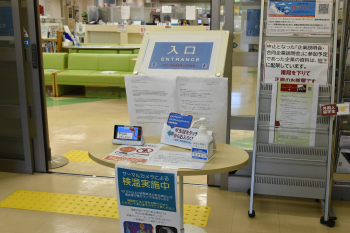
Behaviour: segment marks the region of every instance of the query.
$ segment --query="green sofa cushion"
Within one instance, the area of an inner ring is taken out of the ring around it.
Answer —
[[[101,71],[97,71],[90,73],[88,76],[88,81],[87,85],[93,85],[112,86],[124,86],[124,75],[122,72],[118,72],[118,71],[112,74],[102,74]]]
[[[52,69],[61,70],[67,68],[68,54],[66,53],[43,53],[43,65],[44,69]]]
[[[45,83],[47,85],[51,84],[50,85],[52,84],[52,73],[54,72],[48,71],[44,71],[44,75]]]
[[[119,54],[133,54],[133,50],[119,50]]]
[[[130,67],[131,60],[130,55],[124,54],[112,55],[111,53],[110,55],[104,54],[100,54],[99,59],[98,70],[101,71],[129,71]]]
[[[99,54],[88,54],[72,53],[74,54],[69,54],[68,61],[68,69],[71,70],[97,70],[99,57]]]
[[[57,74],[57,84],[64,84],[81,85],[85,85],[87,84],[88,76],[91,73],[95,71],[93,70],[67,70]]]

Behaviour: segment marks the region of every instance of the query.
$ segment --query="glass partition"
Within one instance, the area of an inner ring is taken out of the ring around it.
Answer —
[[[133,24],[134,21],[140,21],[144,24],[154,24],[154,18],[160,18],[160,22],[171,22],[172,19],[179,19],[179,25],[182,25],[184,20],[186,19],[186,5],[196,5],[198,12],[198,22],[193,20],[189,22],[188,20],[186,24],[193,25],[202,25],[200,24],[209,25],[211,20],[206,17],[210,14],[210,3],[192,4],[191,2],[182,3],[182,6],[173,6],[171,13],[161,13],[161,7],[146,7],[130,6],[130,20],[129,24]],[[109,8],[105,8],[97,6],[88,6],[88,22],[101,20],[105,23],[110,22],[116,23],[123,24],[123,21],[121,17],[121,6],[114,6]],[[223,20],[223,15],[221,15],[221,19]]]
[[[244,1],[246,0],[235,0],[234,21],[234,43],[235,43],[233,52],[258,52],[259,47],[259,43],[260,21],[261,9],[260,0]]]

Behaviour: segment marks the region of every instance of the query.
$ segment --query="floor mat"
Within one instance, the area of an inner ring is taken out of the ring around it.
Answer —
[[[249,138],[245,138],[237,140],[231,141],[230,144],[231,145],[238,147],[244,150],[253,150],[253,141],[254,137],[247,137]]]
[[[111,198],[94,196],[80,195],[57,193],[22,190],[17,190],[12,194],[0,203],[0,207],[40,211],[60,213],[79,215],[99,217],[112,218],[119,219],[117,198]],[[184,205],[184,223],[206,228],[211,208],[212,207],[191,205]]]

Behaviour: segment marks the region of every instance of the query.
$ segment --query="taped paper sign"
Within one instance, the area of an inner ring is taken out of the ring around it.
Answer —
[[[273,85],[271,107],[270,130],[269,143],[309,146],[315,146],[315,139],[318,99],[318,90],[319,86],[318,83],[309,83],[305,84],[301,83],[287,83],[275,82]]]
[[[156,154],[163,145],[161,144],[146,144],[142,146],[135,146],[123,145],[119,147],[111,153],[105,157],[104,156],[104,160],[115,161],[123,161],[136,163],[137,162],[142,163],[146,162],[149,158]]]
[[[265,47],[265,61],[264,83],[272,84],[275,81],[287,82],[310,83],[319,83],[320,86],[325,86],[328,84],[329,66],[329,44],[299,43],[290,43],[266,42]]]
[[[349,104],[347,103],[344,103],[340,104],[334,104],[322,105],[321,108],[321,112],[322,116],[340,115],[349,115],[350,113],[349,108]]]

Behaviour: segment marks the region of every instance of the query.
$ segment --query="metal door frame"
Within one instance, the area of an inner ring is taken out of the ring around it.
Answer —
[[[47,172],[47,163],[48,159],[46,155],[50,155],[48,138],[46,106],[44,91],[41,50],[40,35],[39,5],[37,0],[29,0],[25,1],[17,0],[11,0],[13,23],[16,66],[17,72],[19,99],[19,106],[5,106],[10,112],[11,117],[17,117],[21,119],[24,160],[0,159],[0,171],[23,173],[31,174],[35,172]],[[23,26],[21,22],[21,4],[26,4],[28,18],[23,20],[28,20],[28,27],[27,31],[29,36],[29,48],[24,45],[24,41]],[[31,62],[32,70],[33,103],[31,104],[28,96],[31,91],[26,79],[25,68],[26,62]]]

